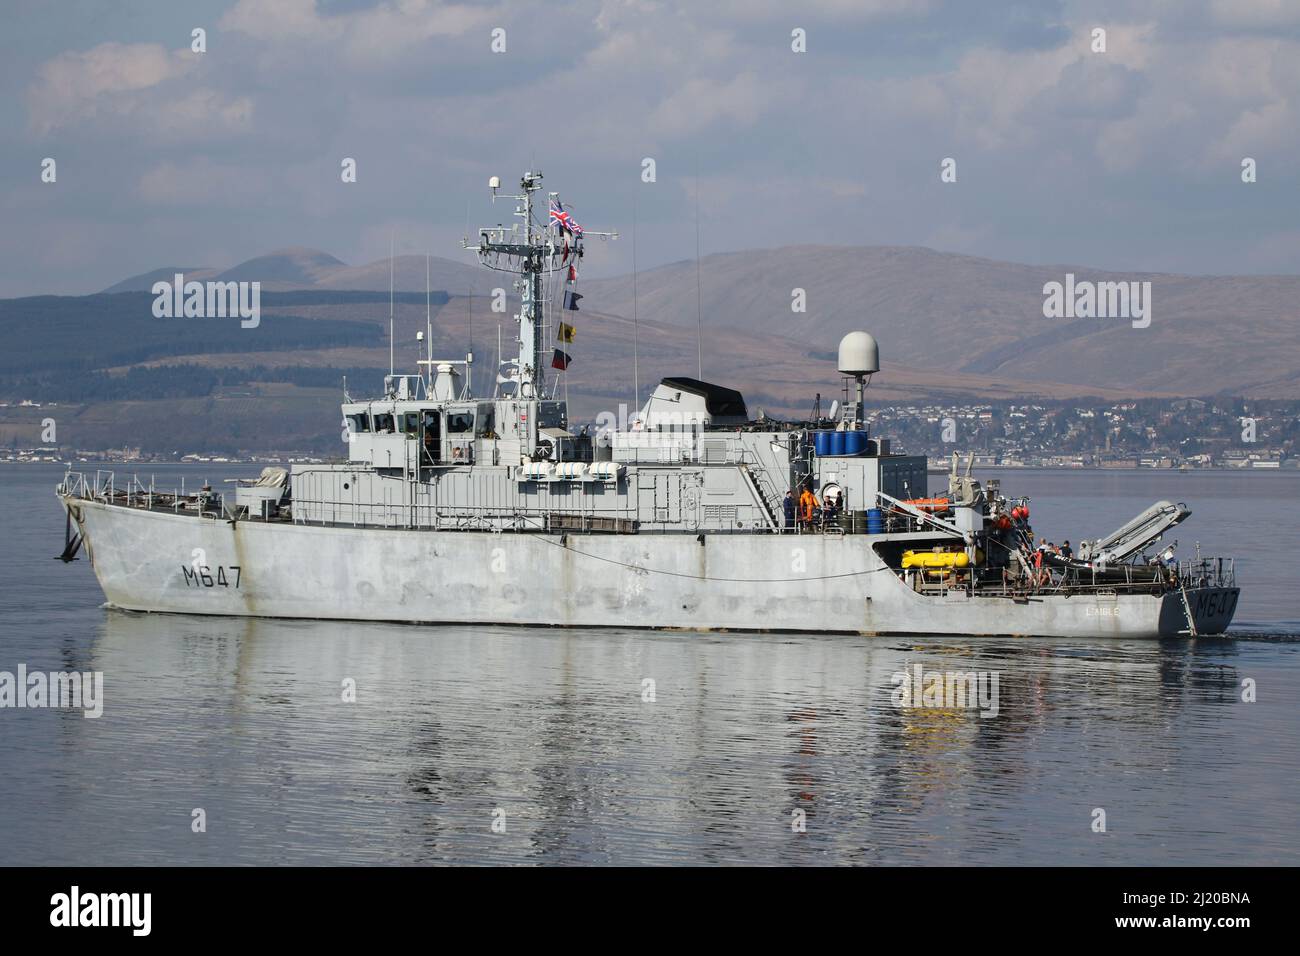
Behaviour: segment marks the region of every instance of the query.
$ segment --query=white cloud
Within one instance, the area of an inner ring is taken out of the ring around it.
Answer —
[[[792,27],[805,20],[811,22],[829,20],[844,23],[893,16],[923,17],[930,13],[936,4],[931,0],[805,0],[795,6],[787,0],[724,0],[711,6],[711,14],[724,16],[731,21],[789,21]]]
[[[323,17],[318,10],[316,0],[239,0],[218,22],[223,30],[240,32],[269,41],[282,40],[318,41],[335,39],[343,35],[347,25],[344,17]]]
[[[1157,48],[1146,72],[1150,88],[1143,94],[1132,117],[1101,130],[1098,153],[1109,169],[1126,171],[1155,164],[1197,176],[1229,174],[1243,155],[1259,156],[1261,150],[1290,154],[1300,147],[1300,116],[1297,111],[1300,90],[1294,65],[1300,58],[1300,42],[1262,37],[1228,37],[1172,43]]]
[[[460,36],[475,28],[502,23],[503,13],[495,8],[436,2],[432,0],[399,0],[352,12],[335,14],[324,13],[316,0],[239,0],[220,20],[221,29],[245,34],[271,44],[335,45],[353,64],[382,65],[391,61],[392,57],[437,37]],[[483,45],[487,49],[488,33],[484,30]]]
[[[697,168],[704,184],[701,210],[707,247],[736,250],[762,241],[774,201],[786,212],[780,240],[922,242],[990,255],[1163,262],[1164,267],[1231,269],[1268,224],[1242,217],[1198,243],[1205,183],[1236,178],[1241,155],[1259,160],[1261,192],[1296,189],[1300,148],[1300,29],[1300,2],[1067,0],[1040,10],[1016,0],[995,0],[973,12],[968,0],[789,3],[785,0],[485,0],[225,0],[226,14],[210,16],[208,55],[148,43],[101,43],[101,26],[86,24],[53,47],[28,44],[10,66],[11,75],[28,76],[29,124],[0,132],[8,150],[48,155],[33,139],[57,133],[60,188],[15,185],[23,219],[64,214],[50,202],[73,191],[119,225],[144,205],[156,218],[131,220],[131,244],[170,250],[159,225],[217,201],[230,213],[186,249],[223,245],[245,256],[251,221],[284,244],[309,243],[342,252],[387,240],[367,228],[396,218],[443,254],[463,229],[465,190],[476,205],[486,175],[512,176],[533,160],[600,225],[623,226],[638,188],[642,263],[678,258],[691,222],[691,190]],[[1140,204],[1150,231],[1116,235],[1115,221]],[[939,189],[937,163],[945,155],[959,159],[960,184]],[[341,156],[358,157],[361,181],[345,187],[338,178]],[[811,52],[798,58],[789,52],[789,29],[807,27]],[[39,290],[39,265],[16,259],[13,273]],[[489,29],[509,30],[509,54],[489,54]],[[640,161],[647,155],[658,161],[658,185],[640,184]],[[1062,189],[1076,199],[1069,230],[1060,229]],[[1091,28],[1107,27],[1108,53],[1090,52]],[[93,194],[104,182],[136,185]]]
[[[98,121],[138,134],[169,140],[179,137],[203,139],[211,135],[246,129],[251,121],[253,102],[247,97],[232,97],[209,87],[183,85],[194,79],[198,60],[188,49],[170,52],[158,44],[124,44],[108,42],[86,51],[62,53],[42,65],[27,93],[30,128],[39,136]]]
[[[1269,27],[1300,24],[1300,5],[1293,0],[1214,0],[1211,4],[1211,13],[1216,21],[1227,26]]]
[[[133,102],[131,95],[153,88],[192,69],[195,62],[179,52],[170,53],[159,44],[126,44],[107,42],[83,52],[67,52],[54,57],[39,68],[36,82],[28,89],[28,103],[33,129],[42,135],[90,116],[121,111],[123,104]]]
[[[274,194],[272,180],[265,172],[240,166],[216,163],[204,157],[182,162],[165,161],[151,167],[141,175],[135,193],[142,201],[163,206],[203,206],[244,202],[264,202]]]
[[[1164,176],[1173,168],[1201,177],[1256,151],[1293,152],[1300,147],[1300,42],[1278,36],[1182,36],[1146,22],[1108,26],[1108,52],[1096,55],[1089,50],[1090,27],[1076,24],[1066,45],[1044,50],[1009,51],[980,48],[967,51],[951,71],[858,83],[854,99],[866,103],[879,102],[882,116],[918,119],[959,146],[968,143],[989,154],[1037,155],[1046,164],[1063,155],[1116,175],[1147,167]]]
[[[724,120],[736,126],[745,126],[755,123],[769,98],[754,72],[746,72],[726,81],[698,78],[687,80],[662,100],[651,113],[646,124],[652,134],[674,138],[697,132]]]

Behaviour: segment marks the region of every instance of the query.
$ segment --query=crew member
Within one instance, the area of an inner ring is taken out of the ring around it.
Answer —
[[[784,520],[785,528],[790,529],[794,527],[796,514],[796,502],[791,490],[787,490],[783,502]]]
[[[805,486],[801,494],[799,501],[800,520],[806,526],[811,527],[814,519],[814,514],[819,505],[818,500],[809,487]]]
[[[839,495],[828,495],[823,504],[822,519],[824,524],[829,524],[834,522],[839,509]]]

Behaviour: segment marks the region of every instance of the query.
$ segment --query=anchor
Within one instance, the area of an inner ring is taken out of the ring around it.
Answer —
[[[65,538],[65,546],[61,554],[55,558],[67,563],[78,560],[77,553],[82,545],[82,536],[79,531],[74,533],[72,527],[72,518],[70,510],[66,515]]]

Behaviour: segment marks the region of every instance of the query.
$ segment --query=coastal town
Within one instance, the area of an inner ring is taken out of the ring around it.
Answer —
[[[866,417],[872,429],[894,436],[894,450],[927,454],[938,468],[956,451],[984,467],[1158,469],[1300,469],[1300,402],[1230,398],[1138,399],[1109,403],[1087,400],[1044,400],[968,403],[957,399],[925,405],[881,405],[868,410]],[[205,448],[163,449],[143,447],[95,448],[68,447],[55,442],[26,442],[14,431],[0,447],[0,461],[152,462],[203,463],[322,461],[335,456],[334,450],[323,447],[272,449]],[[27,421],[38,417],[39,402],[0,403],[0,425],[11,410],[25,412]],[[57,419],[59,407],[49,403],[45,412]]]
[[[1084,400],[882,406],[867,413],[871,426],[896,436],[895,445],[940,461],[954,453],[973,454],[976,466],[1054,468],[1185,468],[1282,469],[1300,467],[1297,443],[1300,438],[1300,402],[1189,398],[1137,400],[1109,403]]]

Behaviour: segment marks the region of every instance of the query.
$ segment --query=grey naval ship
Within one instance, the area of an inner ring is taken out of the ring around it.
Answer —
[[[138,479],[69,471],[56,491],[68,517],[63,559],[72,561],[83,544],[110,607],[139,611],[345,620],[873,634],[1171,637],[1221,633],[1231,621],[1239,597],[1231,558],[1178,558],[1162,538],[1191,514],[1184,504],[1161,500],[1110,534],[1060,552],[1035,544],[1028,499],[1004,492],[998,479],[978,480],[954,456],[944,488],[930,492],[925,456],[898,453],[865,422],[863,390],[880,367],[877,343],[867,332],[851,332],[840,342],[837,365],[844,396],[805,422],[787,422],[752,414],[740,392],[691,377],[664,378],[629,423],[599,429],[572,424],[555,369],[566,367],[574,329],[553,315],[576,307],[571,283],[587,237],[564,208],[555,192],[540,209],[541,173],[527,172],[514,195],[499,195],[500,180],[492,177],[491,196],[515,203],[515,225],[484,228],[465,243],[486,267],[513,274],[519,295],[518,356],[498,362],[489,396],[472,391],[473,352],[452,360],[433,357],[431,333],[415,374],[389,374],[377,398],[343,397],[347,461],[272,467],[221,492],[208,486],[164,492]],[[552,307],[561,281],[567,286],[563,306]]]

